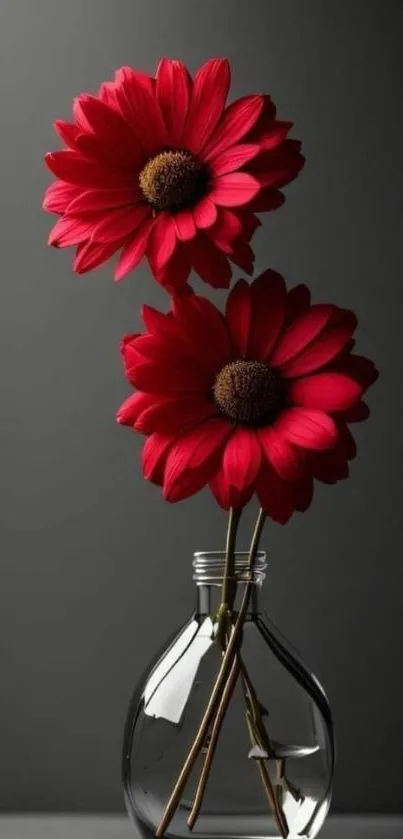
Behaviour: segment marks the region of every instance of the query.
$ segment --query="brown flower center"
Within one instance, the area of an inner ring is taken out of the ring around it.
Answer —
[[[216,378],[213,389],[214,399],[221,412],[230,419],[241,424],[252,425],[257,425],[272,421],[279,406],[281,398],[281,383],[277,373],[262,362],[241,359],[225,365]]]
[[[192,205],[204,194],[208,176],[206,167],[192,155],[184,150],[168,150],[160,153],[148,161],[139,176],[139,184],[145,198],[156,211],[170,210],[178,211]]]

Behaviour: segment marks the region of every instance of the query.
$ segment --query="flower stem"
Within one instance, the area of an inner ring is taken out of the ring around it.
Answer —
[[[222,588],[221,600],[216,617],[218,625],[217,630],[217,636],[223,647],[227,633],[229,621],[231,617],[236,591],[235,572],[235,549],[238,527],[242,510],[235,510],[230,507],[226,542],[225,565]]]
[[[231,699],[238,678],[240,666],[238,656],[236,656],[233,661],[232,665],[218,708],[211,732],[210,739],[195,796],[192,809],[187,822],[189,829],[192,830],[196,821],[203,801],[204,795],[220,734],[225,715]]]
[[[261,508],[255,527],[250,547],[247,566],[249,577],[246,583],[243,597],[236,621],[232,626],[230,636],[214,686],[197,734],[186,759],[168,802],[162,818],[155,833],[157,837],[163,836],[175,813],[190,774],[204,743],[209,728],[213,718],[217,712],[223,691],[227,682],[231,668],[238,652],[242,629],[250,598],[253,579],[251,574],[256,556],[266,516]]]

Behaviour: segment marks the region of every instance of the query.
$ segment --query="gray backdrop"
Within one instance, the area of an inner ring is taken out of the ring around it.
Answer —
[[[55,117],[69,118],[72,97],[83,90],[93,91],[123,63],[152,71],[161,54],[184,59],[193,70],[211,55],[228,55],[233,65],[233,97],[254,91],[270,91],[278,105],[280,117],[296,121],[295,136],[303,140],[308,163],[301,177],[288,188],[286,207],[266,220],[255,239],[258,270],[272,265],[293,282],[308,282],[319,301],[329,298],[360,313],[359,348],[378,361],[382,377],[371,395],[372,419],[355,431],[360,449],[350,481],[335,488],[319,488],[309,514],[294,518],[286,529],[271,524],[264,537],[271,564],[264,595],[267,610],[305,655],[328,689],[338,729],[339,757],[334,808],[341,811],[403,811],[401,768],[403,731],[401,506],[402,130],[402,3],[337,0],[199,0],[0,0],[1,189],[1,462],[0,703],[0,797],[2,810],[119,810],[123,808],[120,781],[120,740],[128,699],[136,680],[160,642],[189,613],[192,603],[191,557],[194,550],[222,547],[226,520],[206,492],[180,506],[165,506],[157,489],[144,483],[139,470],[140,439],[115,425],[114,412],[127,392],[117,348],[121,333],[138,329],[141,302],[167,306],[167,298],[143,267],[119,286],[113,285],[110,266],[82,278],[71,274],[72,252],[49,250],[45,243],[52,219],[40,211],[41,194],[50,180],[41,159],[45,151],[58,146],[51,124]]]

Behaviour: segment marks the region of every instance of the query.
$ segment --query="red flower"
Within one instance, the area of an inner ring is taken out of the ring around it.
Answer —
[[[252,274],[254,256],[249,241],[260,222],[254,213],[276,209],[285,201],[280,189],[297,175],[303,164],[299,142],[286,138],[292,123],[275,120],[275,107],[268,96],[250,95],[225,106],[230,83],[230,67],[225,59],[212,59],[202,66],[192,80],[186,68],[181,62],[162,59],[154,78],[126,67],[117,71],[114,82],[103,83],[97,96],[82,94],[73,103],[73,123],[57,120],[55,127],[67,148],[46,154],[46,163],[57,179],[46,191],[43,208],[61,216],[51,231],[49,243],[57,247],[78,246],[73,269],[79,274],[94,269],[122,248],[114,278],[120,280],[136,267],[145,254],[157,281],[172,290],[186,283],[191,267],[212,286],[229,287],[231,275],[230,261]]]
[[[275,520],[284,524],[295,510],[305,511],[312,500],[314,478],[331,484],[348,476],[348,461],[355,457],[355,444],[347,423],[364,420],[370,413],[361,396],[378,375],[372,361],[351,353],[357,320],[352,312],[330,305],[311,305],[309,289],[302,284],[287,292],[283,277],[269,269],[250,285],[241,279],[228,296],[225,317],[206,299],[190,292],[174,298],[171,312],[165,315],[146,306],[142,314],[148,333],[124,338],[121,346],[127,378],[138,390],[125,401],[118,412],[118,421],[148,435],[143,452],[144,477],[163,486],[164,497],[171,502],[184,499],[209,484],[219,504],[225,509],[244,506],[256,491],[263,509]]]

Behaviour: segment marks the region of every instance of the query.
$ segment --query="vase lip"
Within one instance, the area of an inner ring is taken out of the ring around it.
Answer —
[[[219,551],[200,551],[194,553],[193,566],[194,570],[193,579],[199,584],[203,583],[205,584],[210,583],[221,584],[224,575],[226,554],[225,550]],[[245,582],[250,578],[249,573],[247,568],[249,555],[249,551],[235,551],[235,578],[240,582]],[[267,567],[266,558],[266,553],[263,551],[258,551],[253,565],[252,576],[252,582],[262,583],[265,577],[265,572]]]

